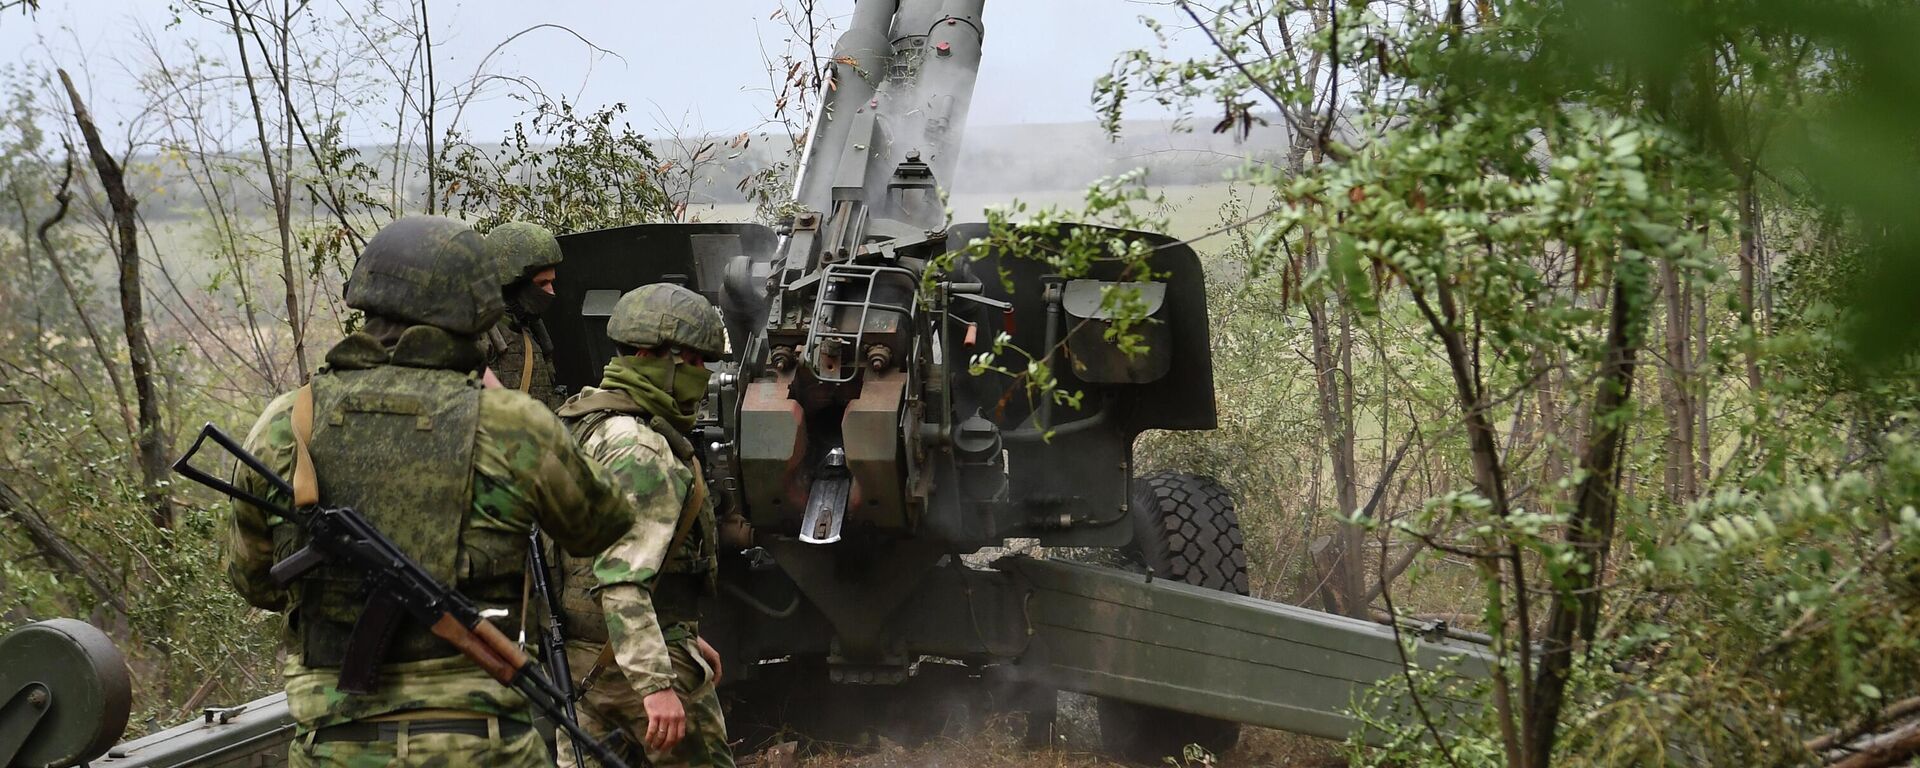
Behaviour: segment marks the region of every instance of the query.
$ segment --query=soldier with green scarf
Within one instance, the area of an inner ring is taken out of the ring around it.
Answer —
[[[654,284],[629,292],[616,303],[607,327],[616,350],[599,387],[587,387],[558,411],[586,453],[607,466],[636,512],[632,530],[596,559],[570,558],[566,561],[564,604],[570,662],[583,695],[580,724],[595,736],[623,730],[626,744],[639,747],[653,766],[733,766],[716,688],[721,672],[719,655],[698,634],[698,599],[713,590],[716,576],[716,522],[695,451],[687,437],[707,388],[709,372],[703,365],[725,349],[725,330],[716,309],[699,294],[678,285]],[[573,765],[571,750],[560,750],[561,766]]]

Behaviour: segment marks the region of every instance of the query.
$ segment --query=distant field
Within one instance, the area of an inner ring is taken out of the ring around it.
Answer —
[[[1151,187],[1153,192],[1165,198],[1171,230],[1165,234],[1184,239],[1198,236],[1222,226],[1221,209],[1237,191],[1245,199],[1249,188],[1221,182],[1210,184]],[[1033,208],[1057,207],[1068,210],[1079,208],[1085,199],[1079,191],[1058,190],[1000,194],[996,193],[968,193],[954,196],[951,201],[955,222],[981,221],[988,207],[1008,204],[1015,200],[1023,201]],[[752,217],[753,207],[744,203],[697,207],[689,214],[707,222],[749,221]],[[1203,243],[1199,246],[1204,252],[1209,244]]]

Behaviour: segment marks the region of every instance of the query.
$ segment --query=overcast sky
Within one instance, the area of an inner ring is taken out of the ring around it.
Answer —
[[[567,25],[617,56],[597,55],[565,33],[549,28],[521,37],[488,67],[497,74],[523,75],[587,107],[625,101],[635,126],[654,133],[661,129],[719,133],[757,128],[768,103],[762,50],[780,51],[787,28],[769,19],[777,0],[428,0],[440,80],[463,79],[487,51],[517,31],[542,23]],[[1089,100],[1091,84],[1123,49],[1156,45],[1153,35],[1138,22],[1141,15],[1162,19],[1171,30],[1186,20],[1159,0],[988,0],[985,13],[985,55],[971,115],[972,125],[1090,121],[1094,116]],[[132,52],[143,27],[169,47],[193,38],[220,51],[232,45],[221,27],[196,19],[168,29],[174,16],[166,0],[42,0],[42,10],[31,19],[11,10],[0,17],[0,64],[57,62],[75,73],[103,122],[123,122],[139,102],[130,81],[141,67]],[[527,106],[500,91],[466,109],[462,126],[477,137],[499,136]],[[310,12],[337,15],[360,6],[359,0],[313,0]],[[1175,33],[1175,50],[1197,53],[1206,42],[1201,35]],[[840,19],[851,11],[852,0],[822,0],[822,7]],[[405,0],[387,0],[392,13],[404,13]],[[353,137],[357,143],[381,140],[370,135]]]

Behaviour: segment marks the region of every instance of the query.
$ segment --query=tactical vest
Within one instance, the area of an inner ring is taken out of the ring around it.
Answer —
[[[553,367],[536,342],[531,330],[511,331],[503,321],[488,333],[488,341],[492,368],[504,387],[527,393],[551,409],[559,407],[563,402],[555,388]]]
[[[671,625],[696,623],[699,619],[698,599],[715,592],[717,531],[712,501],[704,492],[704,483],[690,442],[657,417],[650,417],[647,425],[667,441],[677,459],[694,470],[694,476],[659,575],[655,577],[650,593],[661,627],[672,633]],[[563,589],[564,627],[569,638],[594,643],[605,643],[609,639],[604,613],[595,593],[598,585],[593,569],[596,558],[566,556],[561,561]],[[602,424],[623,412],[612,410],[597,410],[567,421],[569,428],[578,444],[584,445]],[[625,414],[645,419],[646,413],[635,406]]]
[[[525,535],[469,527],[472,506],[473,454],[478,425],[480,390],[474,378],[457,370],[380,365],[371,368],[325,371],[312,380],[311,456],[321,504],[354,508],[436,578],[462,592],[482,608],[507,610],[502,626],[517,625],[526,550]],[[368,599],[357,570],[326,566],[293,585],[294,631],[301,642],[304,664],[322,667],[341,666],[354,624]],[[421,626],[403,621],[380,664],[459,655],[457,651]],[[276,526],[276,553],[282,557],[304,545],[304,533],[293,526]]]

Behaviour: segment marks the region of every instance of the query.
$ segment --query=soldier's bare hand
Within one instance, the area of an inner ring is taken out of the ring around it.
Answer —
[[[709,682],[717,685],[722,677],[722,665],[721,658],[717,651],[703,638],[695,636],[697,649],[701,657],[705,660],[712,670],[712,678]]]
[[[505,387],[497,376],[494,371],[489,368],[483,370],[482,382],[483,388],[494,389],[500,389]]]
[[[647,723],[644,739],[648,747],[657,752],[670,751],[684,737],[686,729],[686,715],[678,693],[670,687],[647,695],[643,700]]]

